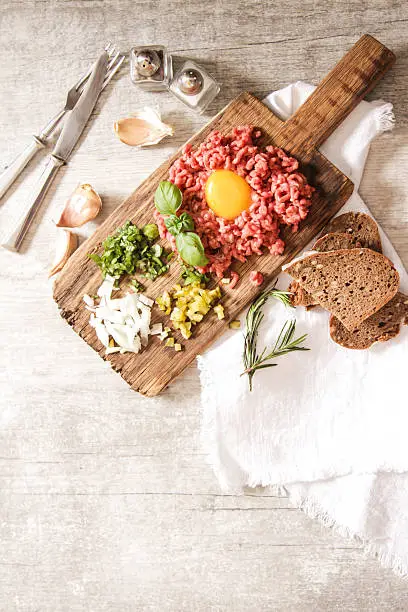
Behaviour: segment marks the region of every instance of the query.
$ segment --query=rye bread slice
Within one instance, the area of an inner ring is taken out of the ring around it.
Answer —
[[[318,303],[338,318],[349,331],[353,331],[367,318],[376,312],[392,298],[398,292],[399,278],[398,273],[391,262],[383,255],[369,249],[362,248],[333,251],[312,254],[289,264],[283,268],[308,291]]]
[[[325,252],[334,250],[354,248],[358,248],[362,246],[359,242],[356,242],[351,235],[343,233],[330,233],[317,240],[312,249],[319,252]],[[288,289],[288,291],[292,293],[290,299],[292,306],[304,306],[308,310],[318,304],[310,294],[296,281],[292,281]]]
[[[382,249],[380,234],[376,222],[370,216],[364,213],[347,212],[332,219],[325,227],[322,235],[330,233],[346,233],[350,235],[355,242],[360,242],[364,248],[368,248],[381,253]]]
[[[326,252],[336,250],[357,248],[361,248],[365,246],[361,242],[357,241],[354,237],[349,234],[343,233],[337,233],[331,232],[326,234],[317,240],[314,245],[313,250],[320,252]]]
[[[398,292],[390,301],[374,314],[361,323],[357,329],[352,332],[348,331],[340,321],[332,314],[330,318],[329,328],[331,338],[338,344],[346,348],[360,350],[366,349],[376,342],[385,342],[399,334],[401,324],[408,324],[408,296]]]

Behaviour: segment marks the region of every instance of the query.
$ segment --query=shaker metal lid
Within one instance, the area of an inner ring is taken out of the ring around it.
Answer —
[[[190,68],[182,71],[178,78],[178,86],[181,92],[187,95],[195,95],[199,93],[202,89],[204,84],[204,80],[202,74],[197,70]]]
[[[158,53],[154,50],[149,50],[145,49],[138,52],[135,59],[135,66],[137,71],[140,76],[149,77],[153,76],[159,70],[161,65],[161,61]]]

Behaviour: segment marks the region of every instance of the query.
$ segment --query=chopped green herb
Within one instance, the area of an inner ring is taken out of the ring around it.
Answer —
[[[167,256],[160,245],[152,243],[158,236],[157,225],[149,224],[140,229],[129,220],[112,235],[107,237],[103,244],[103,251],[101,255],[91,253],[89,257],[99,266],[104,278],[107,274],[118,279],[125,274],[133,274],[137,271],[141,272],[147,278],[153,280],[167,271],[169,266],[164,260]]]
[[[192,284],[200,284],[206,285],[209,281],[209,277],[206,275],[201,273],[197,270],[191,266],[184,264],[183,263],[183,267],[181,275],[183,282],[184,286]]]
[[[144,287],[140,282],[135,279],[132,279],[129,284],[135,291],[135,292],[140,293],[144,291]]]

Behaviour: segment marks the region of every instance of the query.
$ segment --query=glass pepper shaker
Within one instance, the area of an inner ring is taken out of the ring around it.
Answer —
[[[172,77],[172,59],[163,45],[149,45],[143,46],[133,47],[130,52],[130,64],[131,80],[143,89],[147,91],[164,91],[168,89],[170,81]]]
[[[171,80],[169,88],[172,93],[179,99],[191,108],[202,114],[204,111],[220,91],[220,85],[211,77],[207,71],[193,61],[189,60],[184,63]]]

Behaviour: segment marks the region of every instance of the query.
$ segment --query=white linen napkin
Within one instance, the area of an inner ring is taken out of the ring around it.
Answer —
[[[360,536],[371,550],[378,554],[383,562],[401,573],[408,573],[408,454],[405,450],[406,426],[405,379],[408,359],[408,328],[404,327],[397,338],[387,343],[378,343],[366,351],[346,350],[330,340],[328,332],[328,313],[320,309],[306,310],[298,307],[295,314],[297,336],[306,333],[309,352],[296,352],[277,359],[278,367],[256,372],[253,381],[253,391],[249,393],[247,377],[241,376],[243,341],[242,333],[228,332],[207,352],[198,358],[202,387],[202,434],[215,472],[224,488],[238,493],[246,486],[283,486],[293,502],[343,533]],[[368,103],[363,100],[321,148],[321,152],[354,181],[355,192],[341,212],[348,210],[369,212],[357,192],[371,140],[381,132],[393,128],[392,106],[381,101]],[[268,96],[265,101],[282,120],[291,115],[313,91],[313,86],[298,82]],[[269,300],[264,308],[265,316],[260,332],[259,345],[270,345],[291,313],[275,300]],[[384,253],[393,261],[400,274],[402,291],[408,292],[408,276],[388,238],[381,232]],[[281,273],[277,287],[287,288],[290,278]],[[245,313],[240,322],[244,329]]]

